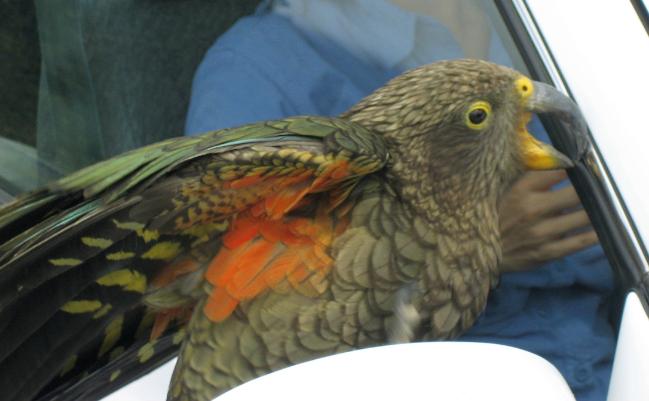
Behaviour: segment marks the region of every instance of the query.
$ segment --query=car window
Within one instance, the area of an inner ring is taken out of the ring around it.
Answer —
[[[75,0],[62,3],[38,1],[2,2],[0,10],[4,18],[0,28],[0,43],[3,62],[0,66],[0,192],[13,195],[35,187],[63,174],[134,148],[182,133],[194,70],[213,41],[243,15],[250,14],[258,4],[258,0],[229,0],[206,2],[199,0],[154,2],[126,1],[119,3]]]
[[[34,3],[28,2],[1,2],[0,7],[0,14],[4,16],[0,29],[0,53],[3,61],[0,65],[0,202],[7,199],[9,195],[28,188],[30,186],[21,186],[22,182],[35,181],[36,172],[32,165],[26,161],[35,159],[35,151],[37,104],[39,86],[40,56]]]
[[[59,176],[127,150],[169,137],[182,135],[194,71],[210,44],[237,19],[253,11],[258,1],[245,1],[235,7],[209,6],[197,1],[181,2],[167,8],[150,3],[145,7],[126,1],[122,7],[109,7],[97,2],[74,2],[67,9],[57,8],[46,2],[24,2],[22,6],[1,5],[3,14],[12,16],[0,27],[4,49],[10,55],[2,65],[0,78],[2,121],[0,128],[0,191],[0,199],[34,188]],[[406,9],[441,22],[458,48],[451,56],[489,59],[524,71],[525,67],[493,4],[486,1],[441,2],[433,7],[402,0],[394,3]],[[421,60],[426,62],[426,40],[419,40],[415,51],[422,54]]]

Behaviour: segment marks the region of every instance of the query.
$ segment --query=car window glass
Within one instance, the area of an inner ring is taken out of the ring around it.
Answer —
[[[231,7],[222,2],[207,5],[199,1],[157,3],[128,1],[113,6],[98,2],[71,1],[68,9],[43,1],[21,2],[20,6],[3,3],[3,14],[12,16],[0,28],[0,43],[9,56],[0,67],[1,110],[0,139],[0,201],[82,167],[128,150],[169,137],[182,135],[194,72],[210,44],[239,18],[254,11],[260,2],[248,0]],[[413,45],[395,67],[403,69],[434,59],[431,55],[445,45],[448,58],[467,57],[487,59],[525,71],[525,67],[506,28],[492,2],[471,0],[430,2],[414,0],[395,0],[390,4],[417,15]],[[358,1],[360,7],[370,7],[370,2]]]

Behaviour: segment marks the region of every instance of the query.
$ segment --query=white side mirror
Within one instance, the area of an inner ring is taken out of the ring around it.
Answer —
[[[462,342],[432,342],[385,346],[344,353],[307,362],[278,371],[248,382],[218,397],[215,401],[244,401],[256,399],[280,399],[284,401],[305,401],[358,400],[387,401],[403,400],[508,401],[531,400],[575,401],[574,397],[564,379],[555,367],[541,357],[519,349],[500,345]]]

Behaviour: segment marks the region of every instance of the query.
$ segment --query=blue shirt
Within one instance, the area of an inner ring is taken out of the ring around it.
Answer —
[[[230,30],[221,36],[208,52],[196,73],[186,125],[187,135],[264,120],[280,118],[291,115],[337,115],[400,72],[363,62],[329,40],[297,29],[288,19],[261,9],[256,15],[240,19]],[[491,294],[485,311],[476,324],[461,340],[497,343],[518,347],[542,356],[554,364],[564,376],[579,401],[605,400],[615,345],[615,333],[608,319],[608,298],[613,288],[612,272],[601,248],[597,246],[556,261],[529,272],[503,274],[499,285]],[[458,49],[440,49],[439,58],[457,57]]]

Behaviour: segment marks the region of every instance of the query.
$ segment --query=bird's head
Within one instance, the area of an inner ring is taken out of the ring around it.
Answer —
[[[542,170],[572,167],[571,160],[551,146],[536,140],[526,129],[533,112],[557,112],[563,116],[578,113],[576,107],[568,98],[550,86],[533,81],[515,70],[484,61],[474,60],[455,60],[431,64],[411,70],[394,79],[352,108],[342,116],[384,135],[389,145],[392,158],[390,173],[395,175],[406,197],[416,196],[422,202],[426,199],[435,199],[436,207],[455,209],[471,200],[497,199],[524,170]]]

